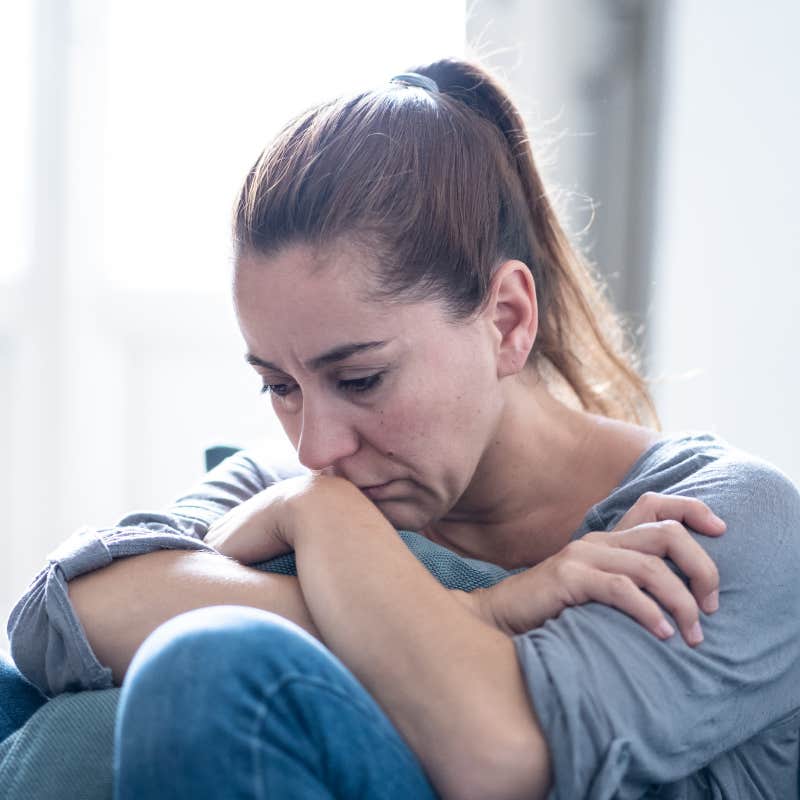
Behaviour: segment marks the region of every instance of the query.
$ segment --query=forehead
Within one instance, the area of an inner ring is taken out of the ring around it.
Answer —
[[[376,304],[368,302],[367,291],[371,283],[363,257],[342,247],[323,251],[316,251],[309,246],[295,245],[268,256],[256,253],[243,253],[236,258],[234,272],[234,291],[237,301],[250,299],[264,301],[275,299],[285,302],[291,299],[303,301],[296,306],[305,307],[322,295],[330,300],[340,297],[351,305],[363,305],[367,311],[375,309]]]
[[[352,341],[398,338],[409,344],[444,323],[439,308],[435,303],[393,304],[367,299],[367,292],[374,278],[369,275],[369,266],[357,252],[342,248],[318,254],[306,246],[294,246],[269,257],[253,254],[243,254],[236,259],[234,274],[234,301],[241,330],[251,352],[267,357],[282,345],[297,346],[297,351],[313,356],[331,346]]]

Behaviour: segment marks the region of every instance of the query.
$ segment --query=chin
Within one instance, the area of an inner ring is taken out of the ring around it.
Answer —
[[[397,507],[402,505],[403,501],[397,500],[378,500],[373,502],[381,513],[390,523],[397,530],[402,530],[414,532],[421,530],[429,521],[428,516],[418,511],[406,507],[405,512]]]

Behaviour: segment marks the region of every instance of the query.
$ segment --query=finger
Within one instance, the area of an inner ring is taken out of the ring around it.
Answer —
[[[676,622],[683,637],[691,647],[702,641],[700,621],[699,609],[696,599],[681,579],[667,565],[661,557],[620,547],[609,547],[588,542],[582,558],[593,568],[609,574],[623,575],[633,581],[635,587],[647,590],[663,608],[669,611]]]
[[[596,601],[615,608],[627,614],[646,628],[658,638],[663,640],[673,635],[675,631],[656,602],[642,592],[628,576],[620,574],[610,574],[587,565],[583,567],[589,573],[582,573],[576,568],[574,572],[576,582],[575,593],[583,597],[581,602]]]
[[[699,606],[707,613],[712,613],[717,610],[720,579],[716,564],[689,532],[677,521],[669,520],[655,523],[645,523],[629,530],[610,533],[609,545],[628,548],[641,552],[669,558],[689,580],[692,592]]]
[[[706,532],[710,534],[722,534],[726,529],[726,523],[719,517],[703,502],[696,498],[662,495],[656,512],[657,516],[656,521],[675,520],[691,527],[698,532]],[[683,514],[682,520],[677,518],[682,508]]]
[[[726,523],[720,518],[703,502],[699,499],[674,495],[667,495],[648,492],[640,497],[631,509],[622,517],[613,530],[624,530],[646,522],[656,522],[671,519],[685,524],[704,535],[720,535],[726,531]]]

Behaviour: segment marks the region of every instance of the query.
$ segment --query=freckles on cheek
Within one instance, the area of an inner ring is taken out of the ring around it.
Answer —
[[[430,421],[421,418],[419,410],[410,405],[402,408],[395,408],[381,416],[379,431],[381,436],[382,448],[387,457],[392,458],[398,453],[407,454],[416,452],[420,444],[424,444],[428,438]]]

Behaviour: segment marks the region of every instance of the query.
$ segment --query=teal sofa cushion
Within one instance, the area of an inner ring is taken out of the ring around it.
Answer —
[[[36,710],[23,726],[0,743],[0,794],[4,800],[111,800],[114,729],[116,711],[121,688],[60,694],[50,699]],[[227,445],[217,445],[205,449],[205,469],[210,469],[241,448]]]
[[[24,725],[0,743],[0,782],[3,800],[112,800],[112,764],[115,715],[121,688],[104,690],[60,694],[49,700],[36,710]]]

